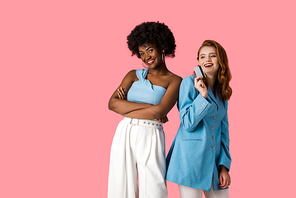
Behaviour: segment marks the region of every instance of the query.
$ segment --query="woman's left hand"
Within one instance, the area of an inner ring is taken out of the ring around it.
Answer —
[[[168,122],[168,117],[166,116],[163,117],[156,120],[161,123],[165,123]]]
[[[123,87],[121,87],[116,91],[118,91],[118,95],[119,99],[121,99],[126,100],[127,98],[125,91]]]
[[[227,187],[231,184],[231,179],[228,171],[226,167],[222,165],[221,164],[219,176],[220,184],[219,183],[220,188],[224,188],[223,189]]]

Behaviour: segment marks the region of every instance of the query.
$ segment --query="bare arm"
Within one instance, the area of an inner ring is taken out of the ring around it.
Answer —
[[[127,99],[127,95],[125,91],[121,86],[117,91],[118,91],[118,95],[119,99],[125,100]],[[165,116],[156,120],[159,121],[157,122],[164,123],[168,122],[168,118],[169,117]]]
[[[153,105],[150,104],[142,103],[131,102],[126,100],[123,100],[119,98],[117,89],[119,89],[121,86],[127,93],[130,88],[133,82],[137,80],[136,74],[135,70],[132,70],[126,74],[118,88],[116,89],[112,95],[109,101],[108,106],[109,109],[119,114],[124,115],[135,110],[137,110],[142,109]]]
[[[128,113],[124,114],[124,116],[133,118],[142,119],[157,119],[162,118],[167,115],[167,114],[172,108],[175,104],[178,98],[179,92],[179,87],[182,80],[182,78],[177,76],[174,76],[171,81],[168,87],[167,88],[166,92],[162,99],[158,105],[154,105],[136,110],[132,111]]]

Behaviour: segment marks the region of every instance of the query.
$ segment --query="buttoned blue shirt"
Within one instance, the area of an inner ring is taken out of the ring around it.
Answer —
[[[210,88],[208,88],[207,98],[203,97],[194,86],[194,81],[195,75],[191,75],[183,79],[180,87],[179,96],[178,107],[180,115],[180,125],[174,141],[167,156],[167,172],[166,179],[169,181],[194,188],[210,191],[212,184],[214,190],[222,190],[219,186],[219,176],[218,172],[221,164],[230,170],[231,158],[229,151],[229,129],[227,111],[228,102],[222,99],[218,88],[215,89],[215,96]]]

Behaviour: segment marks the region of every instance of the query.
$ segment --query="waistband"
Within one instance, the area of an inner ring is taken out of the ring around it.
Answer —
[[[139,119],[125,117],[124,120],[130,124],[135,125],[149,127],[160,129],[163,129],[163,124],[159,122],[156,120]]]

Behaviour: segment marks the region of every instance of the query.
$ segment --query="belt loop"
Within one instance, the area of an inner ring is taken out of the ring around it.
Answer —
[[[137,119],[137,124],[139,127],[139,119]]]
[[[134,118],[128,118],[130,119],[130,123],[128,124],[132,124],[132,119]]]

